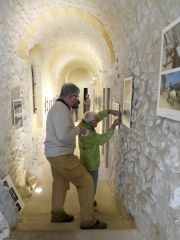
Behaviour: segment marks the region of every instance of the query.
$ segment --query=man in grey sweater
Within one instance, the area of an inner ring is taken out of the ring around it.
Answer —
[[[81,229],[104,229],[107,227],[106,223],[100,221],[95,218],[93,206],[94,194],[93,182],[90,175],[80,162],[78,157],[74,155],[76,135],[79,134],[85,133],[85,128],[81,127],[75,127],[70,109],[78,100],[79,88],[75,85],[71,83],[67,83],[62,86],[60,95],[48,113],[46,125],[45,155],[50,162],[53,179],[52,194],[52,201],[51,222],[70,222],[74,220],[74,216],[66,213],[63,206],[65,201],[67,191],[70,186],[70,182],[75,185],[77,190],[80,204]]]

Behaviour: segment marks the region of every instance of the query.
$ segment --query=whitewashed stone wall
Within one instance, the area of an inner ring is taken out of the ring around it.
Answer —
[[[18,40],[19,42],[18,28],[21,29],[21,25],[17,18],[15,10],[10,2],[5,1],[1,1],[0,4],[1,11],[1,15],[0,19],[1,23],[0,25],[2,29],[2,38],[0,43],[1,55],[0,61],[1,67],[0,75],[1,87],[1,93],[0,97],[1,103],[0,120],[1,124],[0,145],[0,158],[1,166],[0,164],[1,173],[0,177],[2,177],[9,173],[14,181],[16,185],[23,186],[25,185],[26,166],[25,159],[32,159],[31,152],[27,149],[31,149],[31,139],[30,112],[28,94],[29,90],[27,82],[27,76],[26,63],[22,61],[18,58]],[[17,130],[13,122],[13,114],[12,101],[16,99],[22,99],[23,113],[23,127]],[[14,15],[11,15],[13,11]],[[26,79],[26,82],[23,80]]]
[[[13,1],[0,1],[0,25],[2,34],[1,35],[0,47],[1,51],[0,63],[1,69],[0,73],[1,91],[0,98],[1,102],[0,119],[1,124],[0,145],[0,176],[1,178],[8,174],[11,176],[18,189],[23,191],[23,187],[25,187],[26,181],[26,175],[29,164],[27,164],[33,160],[32,143],[33,145],[32,136],[32,108],[31,99],[29,94],[31,87],[28,80],[27,62],[19,59],[18,55],[19,37],[19,33],[24,22],[23,11],[20,11],[21,6],[19,5],[15,6]],[[22,99],[23,126],[17,130],[15,127],[13,121],[13,114],[12,101],[15,99]],[[23,19],[21,23],[20,19]]]
[[[31,162],[33,162],[34,158],[33,154],[37,154],[33,150],[32,125],[32,106],[31,102],[32,97],[29,93],[31,89],[31,86],[28,81],[28,63],[19,59],[18,54],[19,39],[23,24],[27,24],[24,18],[24,10],[20,3],[19,5],[12,1],[6,1],[2,0],[0,3],[0,39],[1,37],[0,46],[0,65],[1,69],[0,74],[0,87],[1,91],[0,98],[1,103],[0,112],[1,131],[0,136],[0,179],[8,174],[9,174],[13,180],[16,186],[20,191],[20,193],[26,196],[30,193],[26,187],[26,176],[30,166],[32,166]],[[17,223],[18,212],[16,207],[14,207],[8,198],[8,194],[2,186],[0,186],[0,202],[0,210],[2,214],[0,218],[0,225],[5,231],[1,239],[5,239],[9,232],[6,222],[7,222],[10,228],[15,226]],[[12,101],[16,99],[22,99],[23,126],[16,130],[13,120],[13,114]],[[2,218],[5,217],[6,221]]]
[[[151,240],[180,240],[180,189],[180,161],[179,156],[180,142],[179,123],[156,116],[156,107],[159,69],[161,29],[180,15],[180,7],[179,0],[120,0],[106,1],[106,5],[102,0],[91,1],[87,0],[68,1],[58,0],[23,1],[1,0],[0,5],[0,56],[0,86],[1,90],[0,99],[1,103],[0,112],[1,131],[0,138],[0,177],[9,173],[17,185],[24,186],[27,166],[33,166],[37,159],[37,153],[42,141],[38,138],[32,136],[32,104],[29,94],[31,86],[28,81],[27,63],[18,59],[18,49],[20,37],[26,27],[37,14],[41,12],[47,3],[49,7],[58,4],[86,9],[103,23],[112,38],[115,51],[119,61],[118,72],[121,76],[114,80],[113,98],[122,100],[123,78],[132,74],[134,78],[134,93],[132,119],[132,127],[129,131],[123,125],[120,130],[115,133],[110,153],[109,169],[119,195],[123,200],[128,210],[135,218],[142,235],[142,239]],[[16,131],[12,121],[12,102],[13,98],[23,98],[23,128]],[[34,41],[29,46],[28,50],[36,44],[39,36],[35,36]],[[102,60],[107,63],[107,58]],[[33,143],[37,148],[33,148]]]
[[[116,46],[118,46],[120,69],[119,71],[121,82],[125,76],[134,75],[134,81],[132,121],[132,125],[131,130],[122,125],[120,130],[116,132],[110,146],[110,166],[109,170],[114,182],[118,196],[124,201],[126,207],[131,215],[135,217],[137,225],[141,232],[142,239],[151,240],[176,240],[180,239],[180,123],[172,120],[156,116],[160,55],[161,33],[161,29],[180,16],[180,6],[179,1],[126,1],[121,0],[118,4],[122,4],[122,12],[120,12],[119,28],[121,39],[116,39]],[[116,85],[113,87],[121,89],[121,100],[122,98],[122,84],[116,80]],[[120,99],[117,95],[115,99]]]
[[[1,91],[0,98],[1,102],[0,119],[1,124],[0,145],[0,177],[2,177],[9,173],[13,179],[16,185],[21,187],[25,185],[26,172],[32,170],[32,168],[36,168],[37,161],[37,157],[42,157],[42,145],[43,139],[42,132],[40,132],[39,137],[33,135],[33,118],[32,95],[32,85],[28,61],[19,59],[18,52],[20,37],[31,17],[32,16],[26,12],[31,9],[31,1],[21,2],[23,1],[1,1],[0,3],[0,9],[1,7],[0,16],[1,39],[0,46],[0,64],[1,68],[0,75]],[[17,130],[15,128],[13,121],[13,117],[12,100],[22,98],[23,114],[23,127]],[[39,72],[38,77],[37,91],[40,91],[39,84],[40,73]],[[40,102],[39,97],[42,94],[38,92],[38,104]],[[37,127],[38,123],[36,123],[34,127]],[[37,156],[37,148],[38,152],[39,156]]]

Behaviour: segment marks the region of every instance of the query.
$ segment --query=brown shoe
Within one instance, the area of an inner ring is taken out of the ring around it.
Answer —
[[[69,214],[67,214],[63,217],[65,218],[61,218],[57,215],[52,216],[54,215],[52,215],[51,220],[52,223],[57,223],[70,222],[74,220],[74,216]]]
[[[86,227],[80,226],[81,229],[106,229],[107,228],[107,224],[103,222],[100,222],[98,219],[95,224],[89,227]]]

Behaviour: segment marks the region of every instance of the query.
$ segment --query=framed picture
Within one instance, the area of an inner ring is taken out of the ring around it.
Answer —
[[[24,206],[25,206],[23,201],[16,188],[10,176],[8,175],[3,179],[2,180],[2,181],[5,187],[6,186],[8,188],[10,196],[11,196],[13,205],[15,205],[18,209],[19,213],[20,212],[23,210]]]
[[[124,81],[123,99],[123,107],[122,122],[126,127],[130,128],[131,118],[131,112],[132,104],[131,106],[132,100],[132,87],[133,77],[131,76],[132,77],[125,78]]]
[[[161,47],[160,69],[159,78],[158,98],[157,105],[157,115],[172,119],[180,122],[180,17],[167,26],[162,30]]]
[[[16,99],[18,100],[13,100],[13,116],[14,124],[16,129],[21,128],[23,126],[22,113],[22,100],[20,99]]]

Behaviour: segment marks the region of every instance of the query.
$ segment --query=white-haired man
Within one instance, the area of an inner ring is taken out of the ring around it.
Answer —
[[[115,110],[106,110],[98,113],[94,112],[87,112],[85,113],[83,118],[79,125],[81,127],[83,127],[87,129],[86,133],[80,133],[78,137],[79,141],[80,155],[80,161],[89,172],[91,174],[94,184],[94,194],[95,196],[97,186],[98,176],[98,170],[100,163],[100,151],[99,146],[104,144],[108,142],[109,140],[113,135],[115,127],[120,124],[120,112]],[[108,116],[108,114],[112,114],[119,117],[115,119],[111,127],[106,133],[100,134],[95,131],[95,129],[97,126],[98,122],[102,121],[104,118]],[[97,204],[95,200],[94,201],[94,206]]]
[[[70,111],[73,104],[77,102],[80,90],[77,86],[71,83],[67,83],[62,86],[61,92],[59,97],[48,113],[46,125],[45,155],[50,162],[53,179],[52,194],[52,201],[51,222],[70,222],[74,220],[74,216],[66,213],[63,206],[65,201],[67,191],[69,188],[69,182],[76,186],[78,194],[80,206],[80,210],[81,222],[80,227],[83,229],[103,229],[107,227],[106,223],[100,221],[95,218],[93,206],[94,196],[94,191],[93,182],[91,176],[80,162],[78,157],[74,155],[75,143],[76,135],[79,134],[85,133],[85,128],[81,127],[75,127],[74,124],[71,111]]]

